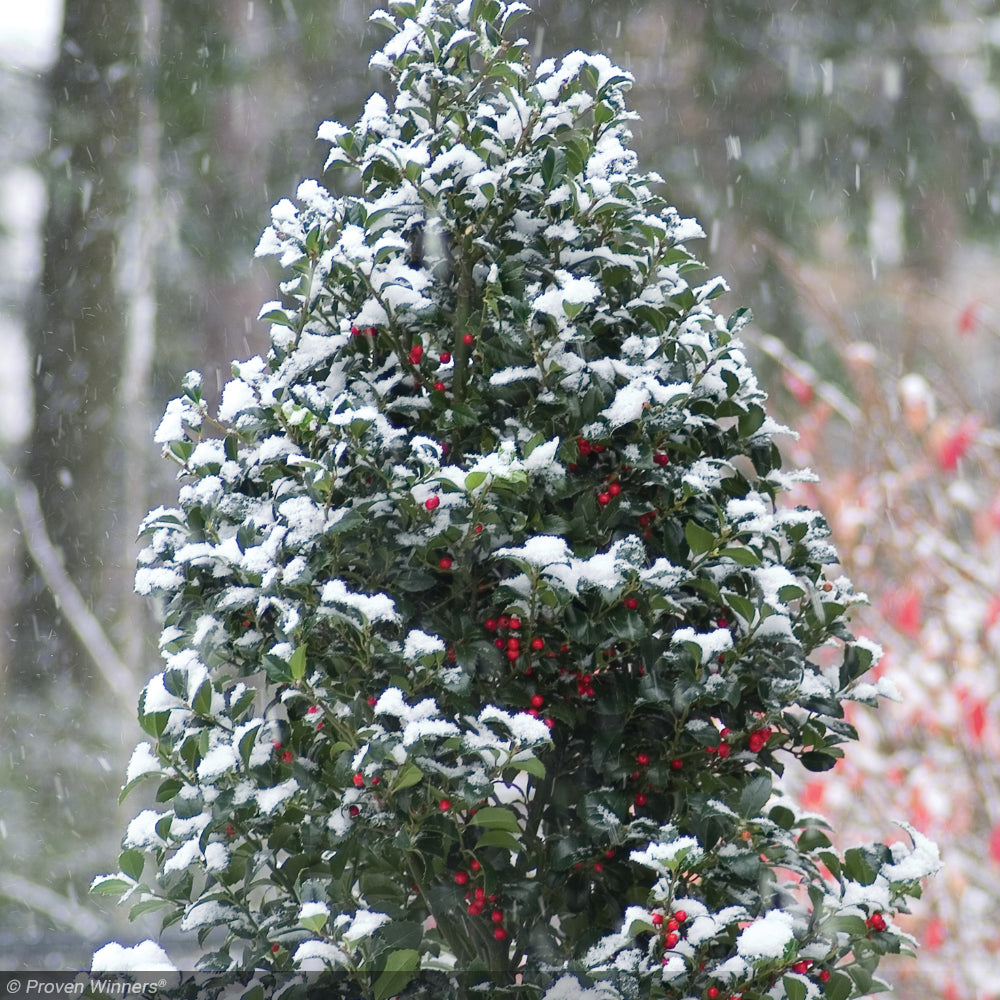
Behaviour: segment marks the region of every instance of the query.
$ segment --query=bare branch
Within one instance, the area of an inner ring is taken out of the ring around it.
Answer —
[[[28,906],[48,916],[53,922],[76,931],[82,936],[96,940],[109,935],[109,924],[98,915],[73,900],[46,887],[16,874],[5,872],[0,874],[0,895]]]
[[[119,656],[100,623],[90,610],[77,588],[66,572],[59,555],[49,537],[37,492],[32,485],[21,481],[11,474],[6,467],[0,465],[0,471],[13,495],[27,550],[42,576],[49,590],[62,609],[70,626],[110,690],[130,715],[135,711],[135,678]]]

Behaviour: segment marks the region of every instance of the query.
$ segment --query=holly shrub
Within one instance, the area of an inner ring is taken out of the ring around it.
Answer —
[[[198,936],[201,971],[311,973],[345,996],[423,995],[429,975],[498,997],[854,998],[876,989],[879,956],[911,946],[893,918],[938,862],[935,846],[911,829],[912,847],[868,843],[837,854],[821,817],[801,811],[774,783],[790,759],[818,773],[834,766],[855,734],[842,707],[863,685],[879,647],[851,635],[844,616],[859,597],[831,568],[837,558],[818,512],[781,504],[782,493],[804,476],[781,470],[774,423],[738,339],[746,314],[723,318],[710,305],[725,283],[702,282],[686,243],[702,233],[655,193],[662,179],[636,169],[625,97],[631,77],[602,56],[576,53],[532,67],[525,42],[507,34],[525,5],[494,0],[415,0],[372,15],[391,35],[371,64],[389,73],[395,100],[373,94],[355,126],[321,125],[342,196],[310,180],[276,206],[256,253],[278,257],[288,276],[261,316],[272,325],[269,354],[236,364],[214,417],[192,372],[155,434],[181,470],[179,506],[147,515],[136,588],[164,602],[163,669],[142,691],[139,718],[149,738],[135,749],[123,793],[152,780],[158,808],[142,810],[127,827],[119,871],[93,885]]]

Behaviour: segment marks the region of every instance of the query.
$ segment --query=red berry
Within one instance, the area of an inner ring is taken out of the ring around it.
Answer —
[[[369,706],[374,708],[377,703],[377,699],[373,696],[369,696],[367,700]]]
[[[294,758],[293,753],[289,750],[285,750],[282,755],[282,761],[286,763],[291,763]]]
[[[455,883],[461,886],[467,884],[469,877],[468,873],[462,871],[458,871],[454,876]]]
[[[474,335],[470,333],[465,333],[462,338],[462,342],[467,346],[471,346],[475,343],[475,339]]]
[[[544,706],[544,697],[538,694],[534,694],[530,700],[532,707],[538,709]]]
[[[498,622],[494,619],[487,619],[484,623],[485,628],[490,631],[495,631],[498,626]]]
[[[504,640],[499,637],[494,640],[494,645],[497,649],[501,649],[501,650],[506,648]]]
[[[450,800],[446,798],[442,798],[439,802],[439,808],[443,811],[447,811],[451,808],[451,804]]]
[[[412,364],[417,365],[421,360],[423,352],[423,349],[421,345],[414,345],[409,352],[409,359]]]
[[[544,641],[541,637],[537,637],[532,640],[531,645],[533,649],[538,650],[542,650],[544,647]]]
[[[578,450],[581,455],[588,455],[591,450],[590,442],[586,439],[581,437],[577,439]]]
[[[506,654],[507,658],[510,662],[514,662],[519,658],[520,652],[518,649],[507,649]]]
[[[801,960],[792,965],[792,972],[799,974],[803,974],[807,972],[811,964],[806,960]]]
[[[433,387],[436,391],[443,392],[447,389],[444,383],[440,381],[438,381],[433,384]]]
[[[481,902],[473,902],[467,908],[467,912],[471,915],[476,916],[482,913],[485,907]]]
[[[731,752],[731,748],[726,744],[720,744],[717,751],[720,758],[727,758]]]
[[[619,483],[615,482],[609,485],[608,489],[608,493],[612,496],[618,496],[621,492],[621,487]]]
[[[498,941],[504,941],[507,937],[507,932],[501,927],[497,927],[494,931],[494,938]]]
[[[611,495],[606,492],[602,492],[597,496],[598,503],[602,505],[606,505],[610,503],[611,499]]]
[[[507,648],[512,649],[520,649],[520,639],[517,637],[509,637],[507,641]]]
[[[235,836],[236,832],[235,827],[231,824],[227,824],[225,828],[225,834],[227,837],[231,837]]]
[[[482,533],[484,526],[481,524],[477,524],[475,527],[474,531],[477,535],[481,533]]]
[[[430,496],[425,502],[425,507],[427,510],[432,511],[438,508],[440,504],[440,498],[437,496]]]
[[[368,328],[367,333],[369,337],[375,337],[377,334],[377,328],[373,326]]]
[[[450,352],[445,351],[440,353],[440,361],[445,364],[449,363],[451,359],[451,355]]]
[[[650,762],[650,756],[646,753],[642,752],[637,755],[637,761],[639,765],[643,766],[647,766]]]
[[[349,813],[352,818],[356,818],[360,813],[360,809],[355,805],[351,805],[349,808]]]
[[[646,805],[648,800],[646,795],[640,792],[636,794],[634,800],[636,805],[641,807]]]
[[[494,909],[491,914],[491,918],[492,922],[497,923],[502,923],[504,915],[502,910],[498,909]]]
[[[678,931],[680,928],[680,922],[675,918],[671,918],[667,923],[667,931]]]
[[[663,915],[659,913],[653,913],[651,919],[653,926],[659,926],[663,924],[664,920]]]
[[[687,921],[687,916],[686,911],[682,910],[677,910],[674,914],[675,919],[682,924]]]
[[[653,459],[655,464],[662,466],[669,464],[669,456],[665,453],[659,452],[654,454]]]
[[[706,996],[711,1000],[715,1000],[719,995],[719,989],[715,987],[709,987],[706,992]]]
[[[522,624],[521,620],[517,617],[512,616],[509,620],[509,627],[513,630],[519,630]]]
[[[357,787],[363,787],[364,783],[364,776],[360,773],[356,773],[353,777],[353,784]]]
[[[442,570],[450,570],[453,564],[453,560],[449,557],[442,557],[439,561],[439,565]]]
[[[666,935],[664,943],[667,948],[672,948],[679,942],[679,936],[676,932],[672,932]]]
[[[818,973],[818,977],[819,981],[824,982],[828,982],[831,977],[831,973],[828,969],[823,969]]]
[[[470,868],[474,871],[479,871],[481,867],[481,863],[474,859],[470,863]],[[478,892],[481,890],[477,890],[477,894]]]
[[[610,849],[605,852],[605,858],[609,859],[613,859],[615,854],[614,849]]]
[[[280,945],[276,943],[271,945],[271,952],[274,954],[278,953],[280,949]]]
[[[361,330],[356,326],[352,325],[350,330],[351,336],[361,336]]]
[[[886,930],[887,925],[882,913],[876,911],[866,922],[866,924],[869,929],[878,932]]]
[[[678,758],[672,760],[670,765],[673,770],[679,770],[683,768],[683,760]]]
[[[631,610],[635,610],[638,608],[639,604],[638,600],[633,597],[629,597],[624,600],[624,604],[627,609]]]
[[[511,618],[507,616],[501,616],[498,621],[499,627],[504,628],[510,627],[511,623]]]
[[[599,861],[594,863],[593,867],[593,871],[598,874],[603,872],[603,863]]]
[[[551,718],[546,717],[543,721],[544,723],[550,730],[554,728],[555,724],[555,720]]]

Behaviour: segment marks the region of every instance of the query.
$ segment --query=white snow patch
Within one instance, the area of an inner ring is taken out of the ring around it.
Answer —
[[[709,633],[697,633],[692,627],[676,630],[672,635],[672,641],[679,644],[689,642],[693,643],[699,646],[701,650],[701,663],[704,664],[724,651],[733,647],[732,635],[728,629],[719,628]]]
[[[415,660],[421,657],[445,651],[446,647],[444,643],[439,637],[429,635],[418,629],[414,629],[407,634],[404,644],[404,657],[408,660]]]
[[[172,963],[163,949],[153,941],[147,939],[132,947],[126,947],[116,942],[108,943],[93,954],[91,972],[178,972],[177,967]]]
[[[342,934],[342,939],[350,943],[354,943],[370,936],[380,927],[391,920],[388,915],[384,913],[365,910],[359,910],[348,927]]]
[[[312,939],[299,944],[293,956],[294,964],[305,971],[319,971],[340,965],[348,966],[350,961],[346,953],[336,946],[323,941]]]
[[[291,778],[274,787],[265,789],[258,789],[255,794],[257,802],[262,811],[268,814],[272,812],[282,803],[294,795],[300,788],[295,778]]]
[[[152,773],[158,773],[162,771],[163,766],[153,753],[150,742],[142,741],[135,748],[130,758],[126,772],[126,785],[142,775]]]
[[[326,583],[323,589],[321,598],[324,603],[337,604],[350,607],[361,612],[371,622],[383,620],[393,622],[399,620],[394,603],[389,597],[383,594],[368,595],[349,591],[342,580],[333,580]]]
[[[764,958],[771,959],[780,959],[785,953],[788,946],[794,938],[793,919],[789,913],[777,909],[769,911],[762,917],[754,921],[741,932],[736,942],[738,955],[745,959],[752,960]]]

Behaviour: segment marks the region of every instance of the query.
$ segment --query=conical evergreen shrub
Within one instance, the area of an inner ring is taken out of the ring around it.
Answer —
[[[395,99],[373,94],[355,126],[322,125],[341,196],[310,180],[275,207],[257,254],[278,256],[289,277],[261,315],[272,324],[270,353],[238,364],[213,417],[192,372],[155,435],[182,470],[179,506],[148,515],[136,587],[164,601],[163,670],[142,691],[139,719],[150,738],[134,751],[126,787],[154,781],[157,803],[129,823],[119,873],[94,885],[198,936],[204,971],[328,969],[344,996],[424,995],[429,970],[447,971],[457,984],[488,983],[493,996],[844,999],[869,993],[880,955],[910,947],[892,917],[937,863],[934,847],[912,830],[913,846],[868,844],[837,854],[819,816],[803,814],[773,784],[787,761],[819,771],[832,767],[855,732],[844,719],[843,700],[874,701],[879,689],[861,680],[879,651],[847,630],[851,583],[826,571],[837,559],[819,514],[781,505],[781,493],[801,475],[781,471],[773,423],[738,338],[746,316],[719,317],[709,303],[726,287],[719,278],[700,284],[686,243],[701,232],[655,194],[661,179],[636,169],[625,97],[631,78],[600,55],[573,54],[535,66],[508,30],[525,5],[494,0],[415,0],[374,15],[392,34],[371,64],[389,72]]]

